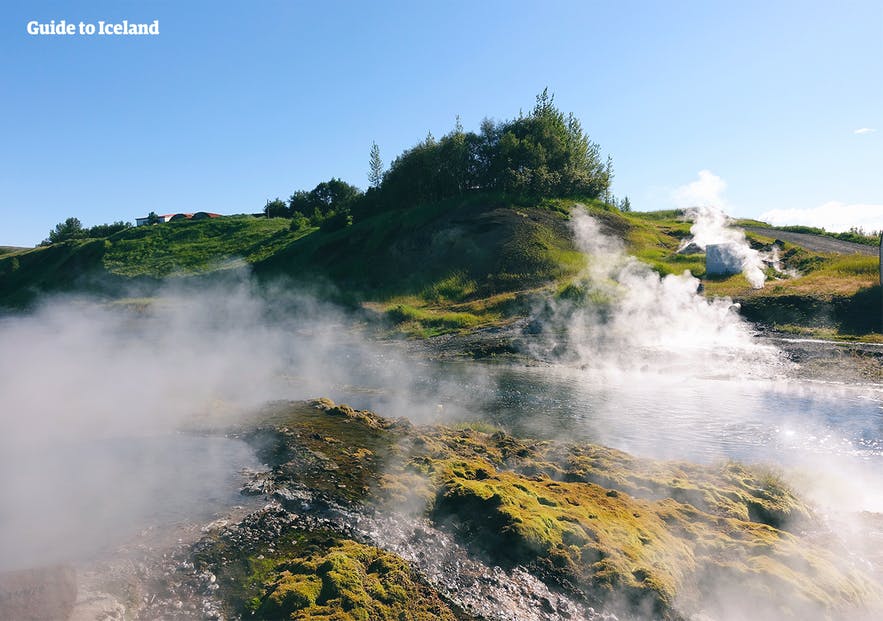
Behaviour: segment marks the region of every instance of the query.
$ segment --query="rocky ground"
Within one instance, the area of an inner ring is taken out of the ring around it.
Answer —
[[[79,589],[69,619],[438,619],[536,620],[714,619],[748,604],[752,614],[769,614],[768,618],[872,618],[880,604],[880,555],[844,551],[856,544],[816,514],[773,473],[729,463],[712,466],[638,459],[605,447],[523,439],[467,427],[416,427],[404,419],[392,420],[324,400],[309,403],[274,403],[254,418],[225,432],[250,441],[267,466],[266,470],[244,473],[243,493],[257,502],[207,525],[183,527],[160,538],[147,533],[111,558],[76,571]],[[57,597],[43,598],[29,612],[46,612],[46,601],[60,610],[70,605],[70,570],[42,574]],[[0,597],[34,588],[34,575],[0,583]],[[21,613],[0,618],[35,619],[52,617]],[[880,526],[878,516],[865,515],[872,530]]]
[[[793,374],[802,380],[835,382],[853,384],[883,384],[883,344],[852,342],[840,342],[801,338],[795,338],[788,335],[768,332],[762,338],[784,351],[790,360],[796,363]]]

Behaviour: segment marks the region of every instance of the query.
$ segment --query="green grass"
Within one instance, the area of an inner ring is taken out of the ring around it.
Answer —
[[[257,273],[268,276],[289,273],[310,274],[327,279],[336,285],[338,297],[356,305],[368,303],[394,320],[401,332],[425,337],[503,321],[519,308],[512,300],[524,292],[539,290],[571,278],[583,269],[586,259],[572,246],[566,214],[573,201],[514,201],[501,195],[481,194],[422,205],[406,210],[383,212],[370,218],[356,219],[353,225],[333,232],[319,231],[287,247],[255,265]]]
[[[129,277],[140,276],[164,277],[171,274],[204,272],[263,260],[287,244],[311,232],[310,228],[295,232],[289,231],[289,221],[281,218],[264,219],[251,216],[237,216],[209,220],[172,222],[158,225],[132,228],[112,236],[107,240],[111,243],[104,256],[104,266],[111,273]]]
[[[176,222],[126,229],[107,238],[75,240],[0,255],[0,306],[17,307],[29,305],[42,292],[82,291],[118,297],[128,284],[148,285],[168,276],[202,274],[264,260],[285,246],[317,230],[289,231],[289,220],[256,218],[251,216],[235,216],[209,220]]]
[[[623,213],[595,201],[570,199],[526,200],[495,194],[476,194],[355,219],[354,224],[336,230],[304,229],[291,232],[288,220],[242,216],[132,228],[105,239],[71,241],[34,249],[4,249],[0,256],[0,306],[28,305],[41,291],[87,290],[117,297],[129,282],[149,287],[135,295],[151,295],[150,287],[164,277],[204,274],[247,265],[262,279],[287,278],[301,284],[318,285],[323,294],[350,306],[368,306],[392,320],[397,330],[419,337],[502,324],[531,310],[530,299],[580,293],[568,289],[584,271],[587,259],[575,249],[567,219],[575,204],[582,204],[609,234],[624,240],[627,251],[662,275],[689,273],[698,278],[705,277],[704,255],[677,254],[691,227],[680,210]],[[819,254],[787,243],[781,254],[785,266],[800,273],[799,279],[771,273],[766,288],[754,291],[741,275],[705,281],[706,296],[729,296],[741,302],[749,319],[783,325],[812,326],[812,314],[833,319],[817,328],[855,337],[880,332],[880,327],[860,317],[879,317],[879,303],[872,294],[879,278],[876,257]],[[755,248],[769,249],[774,239],[753,232],[747,237]],[[585,304],[607,303],[584,296],[574,300]]]
[[[419,308],[403,304],[397,304],[386,310],[386,316],[404,331],[418,336],[427,337],[453,331],[459,331],[477,326],[483,322],[483,318],[471,313],[463,312],[446,312],[425,308]]]

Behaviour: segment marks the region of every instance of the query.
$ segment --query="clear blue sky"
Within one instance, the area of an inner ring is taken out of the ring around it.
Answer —
[[[385,163],[432,131],[438,137],[451,129],[458,113],[466,129],[476,129],[484,116],[505,120],[531,108],[536,94],[548,85],[562,111],[575,113],[595,141],[614,158],[616,196],[628,195],[637,210],[673,207],[677,188],[701,179],[720,178],[715,190],[733,215],[757,216],[775,209],[810,210],[831,202],[866,214],[883,208],[883,1],[816,1],[502,2],[206,2],[167,0],[115,0],[80,2],[4,2],[0,8],[0,137],[0,245],[35,245],[58,222],[75,215],[86,225],[177,211],[257,212],[269,198],[284,197],[335,176],[365,188],[370,144],[376,139]],[[28,20],[161,22],[159,37],[39,37],[26,34]]]

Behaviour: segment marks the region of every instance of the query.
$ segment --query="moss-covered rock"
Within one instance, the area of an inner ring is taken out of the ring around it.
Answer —
[[[394,554],[355,541],[335,531],[322,527],[277,508],[268,507],[249,516],[238,524],[207,537],[196,546],[193,557],[197,570],[217,581],[230,617],[264,619],[323,619],[345,621],[385,620],[431,620],[452,621],[460,619],[432,588],[423,581],[404,560]]]
[[[282,482],[287,478],[342,500],[374,504],[385,510],[419,507],[440,524],[451,524],[470,548],[499,564],[522,565],[551,584],[593,602],[605,601],[634,612],[650,612],[656,617],[678,619],[700,611],[720,612],[732,608],[734,599],[788,618],[822,618],[848,615],[880,604],[879,586],[819,536],[804,536],[805,531],[823,532],[810,507],[795,494],[774,471],[727,463],[711,466],[638,459],[620,451],[593,445],[530,440],[476,428],[416,427],[324,400],[291,408],[279,429],[285,450],[276,452],[288,459],[275,469]],[[332,600],[361,611],[366,594],[381,601],[388,588],[337,555],[324,554],[311,571],[324,581],[320,596],[309,599],[316,585],[289,567],[280,569],[261,606],[315,605]],[[328,591],[325,583],[339,574],[337,591]],[[323,462],[332,461],[339,467],[329,471]]]
[[[342,621],[397,620],[452,620],[456,618],[448,607],[425,585],[415,581],[407,564],[396,556],[350,540],[340,539],[327,548],[309,553],[301,557],[278,556],[273,559],[273,568],[265,574],[261,586],[263,593],[252,598],[254,617],[261,619],[338,619]]]

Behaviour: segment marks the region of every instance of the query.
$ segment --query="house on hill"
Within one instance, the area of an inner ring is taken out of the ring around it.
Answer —
[[[180,213],[160,215],[156,216],[155,223],[161,223],[184,220],[199,220],[223,217],[219,214],[201,211],[194,213]],[[149,215],[142,218],[136,218],[136,226],[142,226],[151,224],[151,218]]]

